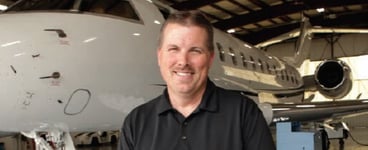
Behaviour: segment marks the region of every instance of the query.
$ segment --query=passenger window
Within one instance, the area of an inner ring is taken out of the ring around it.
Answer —
[[[275,74],[278,79],[281,75],[281,72],[276,70],[275,69]]]
[[[217,47],[219,52],[219,57],[221,61],[225,61],[225,56],[224,58],[225,51],[223,49],[222,45],[220,43],[216,42]]]
[[[285,78],[285,73],[283,69],[281,72],[281,79],[284,80]]]
[[[240,52],[240,56],[242,61],[243,67],[245,67],[246,69],[247,65],[246,60],[244,54],[245,53]]]
[[[260,67],[260,69],[263,73],[264,71],[264,69],[262,61],[259,59],[258,60],[258,64]]]
[[[277,75],[276,67],[277,66],[273,65],[272,66],[274,73],[275,74]]]
[[[265,61],[266,67],[266,69],[269,74],[270,72],[270,67],[268,63],[266,62]]]
[[[230,47],[229,50],[229,55],[231,56],[233,64],[236,65],[237,65],[237,62],[234,50]]]
[[[256,65],[252,56],[250,56],[250,60],[252,64],[253,70],[257,69],[256,68]]]
[[[295,78],[295,83],[298,84],[299,84],[299,80],[298,82],[297,78]]]

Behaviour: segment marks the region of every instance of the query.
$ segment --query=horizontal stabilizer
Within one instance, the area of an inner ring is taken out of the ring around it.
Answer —
[[[368,100],[345,100],[343,101],[321,102],[300,103],[286,104],[272,104],[273,115],[273,122],[296,121],[317,121],[336,118],[347,116],[353,114],[360,113],[368,111]]]

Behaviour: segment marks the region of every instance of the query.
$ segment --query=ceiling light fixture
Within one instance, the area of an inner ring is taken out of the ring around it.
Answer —
[[[326,10],[323,8],[317,8],[316,11],[320,13],[324,12]]]
[[[235,29],[230,29],[226,31],[231,34],[231,33],[235,33],[236,32]]]
[[[1,5],[0,3],[0,11],[6,10],[8,7],[9,6]]]

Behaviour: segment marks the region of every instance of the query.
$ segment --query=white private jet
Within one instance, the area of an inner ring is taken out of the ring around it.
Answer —
[[[35,138],[37,144],[44,148],[61,147],[73,148],[68,132],[81,131],[114,130],[120,130],[124,118],[131,109],[153,98],[163,91],[165,84],[160,75],[157,63],[156,54],[157,41],[161,25],[164,21],[163,15],[169,8],[155,1],[149,0],[36,0],[30,1],[20,0],[0,14],[1,29],[0,34],[0,121],[0,130],[3,134],[22,133],[29,137]],[[228,34],[215,30],[215,47],[216,57],[209,76],[218,86],[241,91],[255,100],[263,111],[266,119],[270,122],[287,121],[303,121],[322,120],[333,117],[368,110],[368,101],[333,102],[317,103],[302,103],[305,87],[305,83],[299,73],[294,67],[275,57],[269,56],[255,47],[234,38]],[[318,89],[327,96],[336,98],[343,97],[351,90],[350,68],[343,62],[338,60],[327,60],[318,67],[315,78]],[[50,145],[41,137],[39,133],[47,133],[47,139],[57,144]]]

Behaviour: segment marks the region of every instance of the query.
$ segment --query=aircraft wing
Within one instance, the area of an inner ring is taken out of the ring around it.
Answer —
[[[286,104],[272,104],[273,116],[273,122],[292,121],[317,121],[340,118],[351,115],[356,115],[361,113],[368,112],[368,100],[346,100],[342,101],[317,102]]]

